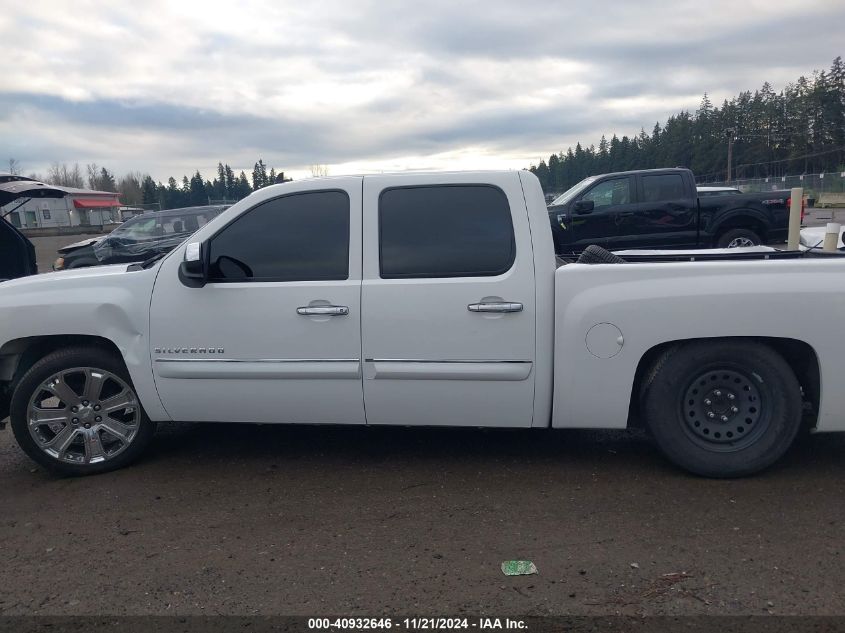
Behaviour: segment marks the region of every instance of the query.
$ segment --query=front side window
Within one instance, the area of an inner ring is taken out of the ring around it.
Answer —
[[[622,204],[627,204],[631,202],[630,187],[630,179],[626,177],[601,182],[589,191],[583,196],[582,201],[594,201],[594,208],[597,208]]]
[[[651,175],[642,177],[643,189],[643,197],[645,202],[656,202],[678,200],[686,197],[683,179],[680,174],[663,174],[661,175]]]
[[[339,191],[319,191],[294,194],[266,201],[241,215],[210,240],[210,279],[216,281],[294,281],[339,280],[348,278],[350,214],[350,202],[347,193]]]
[[[515,242],[510,209],[506,195],[498,188],[487,185],[445,185],[387,189],[380,196],[379,207],[380,272],[382,278],[426,278],[500,275],[509,270],[515,260]]]

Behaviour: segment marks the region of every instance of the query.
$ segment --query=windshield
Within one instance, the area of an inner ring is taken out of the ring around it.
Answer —
[[[596,179],[596,176],[591,176],[581,181],[562,194],[552,201],[551,206],[566,204],[567,203],[583,191]]]

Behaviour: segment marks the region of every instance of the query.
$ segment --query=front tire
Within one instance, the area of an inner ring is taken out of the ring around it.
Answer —
[[[67,475],[85,475],[101,473],[123,467],[138,458],[151,441],[155,431],[155,425],[144,413],[125,366],[113,353],[94,347],[80,347],[60,350],[50,354],[34,364],[23,376],[13,391],[10,413],[11,426],[18,444],[35,461],[52,472]]]
[[[794,440],[801,423],[802,401],[799,383],[786,361],[772,349],[755,341],[736,339],[691,342],[665,353],[653,366],[642,402],[646,422],[661,451],[675,464],[695,474],[711,477],[741,477],[761,471],[782,457]]]

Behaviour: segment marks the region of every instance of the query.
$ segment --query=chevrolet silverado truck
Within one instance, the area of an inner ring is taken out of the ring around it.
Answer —
[[[645,426],[669,460],[696,474],[719,477],[745,476],[771,465],[786,452],[805,420],[816,431],[845,431],[845,390],[830,381],[843,375],[845,364],[835,325],[845,313],[840,284],[845,261],[805,253],[741,252],[653,261],[646,255],[628,261],[598,248],[587,249],[580,262],[557,266],[543,193],[536,177],[528,171],[376,175],[312,179],[264,187],[220,214],[171,252],[144,262],[54,272],[0,283],[0,420],[10,413],[12,433],[27,455],[50,470],[73,474],[98,473],[128,464],[149,444],[159,421],[603,429]]]
[[[596,245],[612,250],[639,248],[674,248],[745,247],[787,241],[790,190],[743,194],[739,192],[729,195],[713,195],[715,188],[706,188],[699,194],[691,170],[677,168],[632,171],[591,176],[580,182],[555,199],[548,208],[557,253],[563,255],[582,252],[588,245]]]

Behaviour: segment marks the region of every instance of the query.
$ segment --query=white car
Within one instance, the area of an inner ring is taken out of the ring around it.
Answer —
[[[53,470],[76,475],[122,467],[143,453],[159,421],[182,420],[211,422],[620,429],[644,423],[668,459],[697,474],[724,477],[752,474],[780,459],[798,432],[806,404],[816,431],[845,431],[845,390],[838,383],[845,369],[836,320],[825,317],[807,328],[806,301],[813,301],[813,314],[840,314],[841,296],[831,292],[845,273],[845,260],[798,253],[718,253],[704,261],[654,261],[645,256],[630,262],[593,247],[578,262],[557,267],[542,190],[535,176],[525,171],[377,175],[313,179],[264,187],[222,213],[159,261],[68,270],[0,283],[0,419],[8,412],[17,442],[34,460]]]

